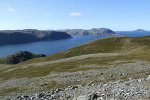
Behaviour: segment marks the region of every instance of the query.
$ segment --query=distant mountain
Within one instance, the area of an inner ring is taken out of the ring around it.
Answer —
[[[105,28],[94,28],[89,30],[79,29],[73,29],[59,30],[60,31],[65,32],[71,35],[106,35],[117,34],[115,32],[109,29]]]
[[[0,31],[0,45],[10,44],[23,43],[31,42],[40,41],[53,40],[66,39],[71,38],[73,37],[65,32],[53,31],[44,31],[32,29],[26,29],[24,30],[8,30]]]
[[[138,29],[134,31],[132,32],[146,32],[146,31],[142,29]]]
[[[41,54],[33,54],[27,51],[19,51],[17,52],[16,52],[11,55],[1,58],[0,59],[0,63],[12,64],[16,64],[30,59],[40,57],[44,57],[47,55]]]
[[[129,33],[145,33],[150,32],[150,31],[145,30],[141,29],[136,29],[138,30],[128,31],[116,31],[116,33],[121,32],[123,32],[126,33],[124,32]]]
[[[136,29],[138,30],[128,31],[115,31],[117,34],[122,35],[134,37],[136,37],[139,36],[137,37],[141,36],[145,36],[150,35],[150,31],[145,30],[141,29]]]

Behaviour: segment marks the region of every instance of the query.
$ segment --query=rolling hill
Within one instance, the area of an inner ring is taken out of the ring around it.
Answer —
[[[114,82],[120,80],[128,81],[131,77],[136,78],[144,78],[148,76],[150,72],[150,43],[149,45],[150,40],[150,36],[140,37],[122,37],[124,36],[119,37],[109,37],[95,40],[79,46],[70,49],[65,51],[41,58],[36,58],[14,65],[5,65],[7,64],[0,65],[0,81],[1,79],[0,88],[0,93],[4,96],[11,96],[15,93],[24,93],[26,92],[31,93],[35,93],[45,91],[49,91],[53,89],[63,88],[67,88],[69,86],[79,85],[86,86],[91,86],[91,84],[97,84],[110,82]],[[67,95],[68,91],[66,89],[63,93]],[[80,96],[80,93],[75,95]]]

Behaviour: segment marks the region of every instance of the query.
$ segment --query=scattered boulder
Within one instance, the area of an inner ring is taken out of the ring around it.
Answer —
[[[147,78],[147,80],[150,80],[150,74]]]
[[[96,99],[100,96],[98,94],[94,93],[88,96],[88,100],[98,100]]]
[[[86,95],[81,96],[77,97],[77,99],[74,98],[73,100],[87,100],[88,98],[88,96]]]
[[[139,90],[139,87],[150,87],[148,83],[147,86],[145,86],[144,82],[149,83],[149,80],[142,79],[144,78],[138,79],[132,78],[132,80],[127,81],[117,80],[119,81],[110,82],[93,86],[88,85],[86,86],[78,86],[78,88],[73,89],[69,89],[75,86],[71,86],[67,88],[57,89],[52,90],[47,92],[44,92],[44,91],[40,93],[32,94],[26,95],[28,94],[21,94],[22,96],[19,95],[19,96],[10,100],[123,100],[142,100],[140,99],[144,100],[148,100],[149,98],[149,93],[150,89],[148,88],[143,88]],[[109,91],[104,91],[107,89]],[[125,85],[128,84],[130,85]],[[142,80],[144,81],[141,81]]]

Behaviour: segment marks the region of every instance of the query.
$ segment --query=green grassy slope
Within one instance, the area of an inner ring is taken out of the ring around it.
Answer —
[[[27,86],[26,86],[24,91],[32,90],[34,88],[30,88],[28,84],[32,82],[38,83],[39,80],[43,81],[48,79],[46,79],[45,78],[46,75],[49,79],[53,79],[51,80],[46,83],[50,84],[49,88],[45,87],[44,90],[47,89],[54,88],[54,85],[57,89],[60,86],[66,86],[78,84],[87,84],[92,83],[105,82],[120,79],[127,79],[130,77],[143,77],[147,76],[150,71],[149,67],[150,59],[150,36],[147,36],[143,37],[113,37],[98,39],[79,46],[70,49],[62,52],[58,53],[42,58],[37,58],[14,65],[12,65],[4,67],[4,65],[0,65],[0,78],[1,82],[4,82],[13,79],[13,80],[23,78],[31,79],[38,78],[40,78],[26,83]],[[84,56],[81,55],[91,54],[95,54],[97,53],[105,53],[102,55],[108,55],[108,53],[118,53],[123,55],[116,55],[91,57],[87,57],[83,59],[77,59]],[[62,75],[60,74],[53,76],[49,76],[52,73],[58,73],[56,72],[60,73],[66,73],[65,72],[73,74],[75,72],[79,73],[78,74],[72,75],[68,74],[62,77]],[[49,62],[58,61],[58,60],[66,58],[74,57],[77,56],[76,59],[70,60],[66,60],[62,62],[61,61],[53,63],[46,63]],[[83,71],[91,71],[89,70],[93,70],[100,71],[96,74],[92,71],[91,74],[79,74]],[[59,80],[63,78],[65,79],[67,78],[71,81],[66,81],[63,83],[56,80],[58,78]],[[77,76],[81,77],[79,76],[82,75],[86,81],[81,80],[80,82],[76,81],[78,80]],[[124,73],[128,73],[125,75],[119,75],[122,70],[123,72]],[[25,88],[22,87],[15,91],[20,91]],[[6,90],[11,92],[11,90],[15,88],[10,86],[10,90]],[[100,75],[101,71],[105,71],[105,74],[101,74]],[[140,62],[141,61],[146,61],[139,64],[136,63]],[[36,87],[40,84],[35,84],[35,88]],[[134,63],[136,64],[131,64],[132,66],[128,66],[130,65],[130,63]],[[52,85],[53,80],[55,84]],[[71,80],[75,78],[76,77],[77,77],[75,80]],[[3,95],[6,92],[2,92]],[[98,78],[93,78],[93,77],[97,77]],[[104,79],[102,78],[105,77]],[[42,87],[37,87],[40,88]]]
[[[102,53],[116,53],[120,52],[137,53],[145,53],[149,52],[150,48],[150,36],[147,36],[143,37],[114,37],[98,39],[87,43],[70,49],[59,53],[53,54],[47,57],[38,59],[33,59],[29,61],[25,62],[26,63],[38,62],[54,60],[58,59],[67,58],[75,56],[83,55],[87,54]]]
[[[93,41],[80,46],[75,47],[65,51],[51,55],[47,57],[41,58],[37,58],[18,64],[5,69],[1,70],[0,76],[6,78],[6,79],[12,77],[20,78],[25,77],[38,77],[47,75],[51,72],[73,72],[82,70],[86,70],[89,68],[85,69],[83,68],[79,68],[77,67],[81,65],[94,64],[98,64],[98,65],[110,63],[110,62],[115,61],[120,59],[125,60],[130,60],[134,59],[141,60],[146,60],[150,61],[150,57],[149,53],[150,49],[150,36],[146,36],[148,37],[115,37],[99,39]],[[112,57],[103,57],[100,59],[89,57],[85,59],[81,59],[77,60],[63,62],[48,64],[41,65],[38,67],[34,67],[34,63],[39,63],[56,60],[72,57],[77,56],[89,54],[94,54],[97,53],[128,53],[128,55],[124,55]],[[17,69],[7,72],[4,71],[7,70],[11,68],[15,68]],[[23,69],[23,71],[21,66],[28,66],[28,67]]]

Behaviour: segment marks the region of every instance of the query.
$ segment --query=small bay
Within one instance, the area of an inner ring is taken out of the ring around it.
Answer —
[[[11,54],[17,51],[27,51],[38,54],[43,54],[48,55],[59,52],[63,51],[76,46],[80,45],[85,43],[99,38],[105,37],[107,36],[73,36],[73,38],[60,40],[48,41],[32,42],[33,43],[18,44],[8,45],[0,46],[0,57],[6,56]]]

